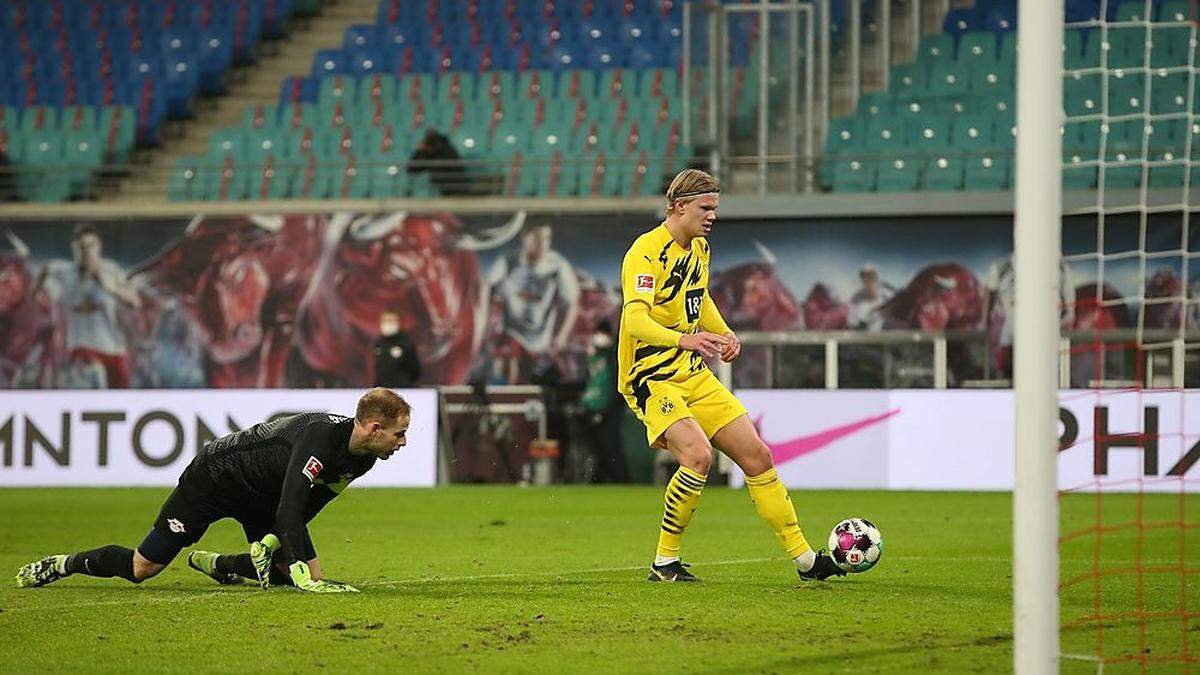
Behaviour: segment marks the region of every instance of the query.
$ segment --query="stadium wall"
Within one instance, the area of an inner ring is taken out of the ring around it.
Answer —
[[[156,391],[152,395],[128,391],[42,391],[0,392],[0,487],[29,486],[172,486],[204,442],[256,423],[297,412],[320,411],[352,415],[362,390],[327,389],[323,390],[234,390]],[[399,390],[413,408],[407,447],[356,481],[355,486],[423,487],[436,485],[438,402],[436,389]]]
[[[738,394],[773,452],[780,475],[792,488],[1003,491],[1013,489],[1014,408],[1012,391],[947,391],[919,390],[828,391],[776,390],[740,390]],[[1070,390],[1059,393],[1059,488],[1064,491],[1095,491],[1103,484],[1104,492],[1200,492],[1200,429],[1194,426],[1200,415],[1200,391]],[[734,485],[743,484],[743,478],[734,466]]]
[[[568,382],[581,376],[590,336],[601,319],[617,322],[619,261],[630,242],[659,219],[655,212],[563,213],[537,211],[477,212],[413,211],[381,214],[321,213],[91,219],[103,246],[102,255],[142,299],[139,307],[120,306],[116,323],[128,352],[131,386],[139,388],[354,387],[372,384],[370,351],[384,307],[400,312],[425,362],[422,384],[463,384],[483,364],[502,358],[516,362],[509,384],[524,384],[537,363],[553,362]],[[1011,298],[1002,272],[1011,254],[1011,216],[1003,214],[824,216],[813,213],[788,217],[723,217],[713,235],[712,295],[732,326],[739,331],[837,330],[860,328],[988,333],[997,360],[1011,333],[1006,327]],[[8,334],[0,343],[0,387],[111,387],[91,371],[73,372],[63,352],[64,298],[73,283],[72,233],[79,220],[0,220],[0,265],[12,272],[0,294],[0,319]],[[1169,267],[1154,287],[1175,294],[1182,259],[1159,258],[1143,272],[1136,257],[1106,264],[1105,297],[1138,298],[1147,277]],[[870,324],[855,323],[854,297],[861,287],[859,271],[869,263],[894,301]],[[526,245],[540,232],[547,234],[543,262],[561,274],[554,283],[527,287],[518,264]],[[1064,253],[1094,249],[1096,222],[1077,216],[1064,224]],[[551,352],[538,340],[539,324],[573,315],[568,346]],[[1128,215],[1108,218],[1107,243],[1114,250],[1137,249],[1137,227],[1121,227]],[[1165,218],[1148,232],[1148,251],[1178,246],[1178,219]],[[1096,264],[1072,264],[1067,286],[1095,297]],[[1105,325],[1130,328],[1138,307],[1107,303]],[[1175,325],[1180,307],[1163,305],[1147,315],[1146,328]],[[511,317],[531,308],[537,310],[534,323],[518,328]],[[558,311],[541,311],[545,300]]]

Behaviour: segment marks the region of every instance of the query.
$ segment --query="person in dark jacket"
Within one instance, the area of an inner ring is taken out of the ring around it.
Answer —
[[[471,192],[461,158],[448,137],[433,128],[429,128],[411,157],[408,171],[413,174],[429,170],[431,181],[443,196],[465,195]]]
[[[421,367],[415,344],[408,333],[400,330],[399,316],[393,311],[383,311],[380,317],[380,336],[374,345],[375,371],[375,385],[393,388],[408,388],[416,385],[421,375]]]
[[[591,342],[591,353],[588,360],[588,377],[579,402],[585,417],[583,441],[596,463],[596,481],[602,483],[624,483],[629,481],[628,467],[621,444],[620,425],[624,402],[617,390],[616,381],[617,358],[611,323],[602,320],[597,326]]]

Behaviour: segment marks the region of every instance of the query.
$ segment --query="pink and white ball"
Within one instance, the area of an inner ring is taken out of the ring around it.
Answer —
[[[828,544],[830,554],[839,567],[851,573],[859,573],[868,571],[878,563],[883,551],[882,535],[876,526],[869,521],[859,518],[849,518],[838,523],[831,532]]]

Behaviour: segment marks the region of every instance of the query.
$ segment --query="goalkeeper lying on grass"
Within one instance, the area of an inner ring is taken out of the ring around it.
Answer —
[[[211,523],[229,517],[241,523],[251,548],[250,553],[224,555],[194,550],[189,556],[188,565],[223,584],[240,583],[243,577],[258,581],[263,588],[271,584],[290,585],[309,592],[353,592],[349,585],[324,580],[306,524],[350,483],[405,445],[411,412],[403,398],[388,389],[374,388],[359,400],[354,418],[324,413],[304,413],[266,422],[209,442],[182,473],[177,487],[167,499],[148,534],[136,550],[114,544],[69,555],[53,555],[21,567],[16,577],[18,587],[40,587],[76,573],[100,577],[120,577],[137,584],[160,573],[184,548],[196,544]]]

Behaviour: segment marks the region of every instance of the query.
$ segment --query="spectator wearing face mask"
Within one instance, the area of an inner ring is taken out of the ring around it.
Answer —
[[[400,330],[399,316],[394,311],[383,311],[380,316],[380,336],[374,346],[375,368],[375,385],[390,388],[408,388],[416,385],[421,376],[421,367],[415,344],[408,333]]]
[[[629,481],[628,466],[621,444],[620,425],[624,402],[617,389],[616,382],[617,357],[611,324],[607,321],[600,321],[591,340],[587,379],[580,403],[584,413],[584,431],[582,441],[595,461],[595,477],[597,482],[623,483]]]

